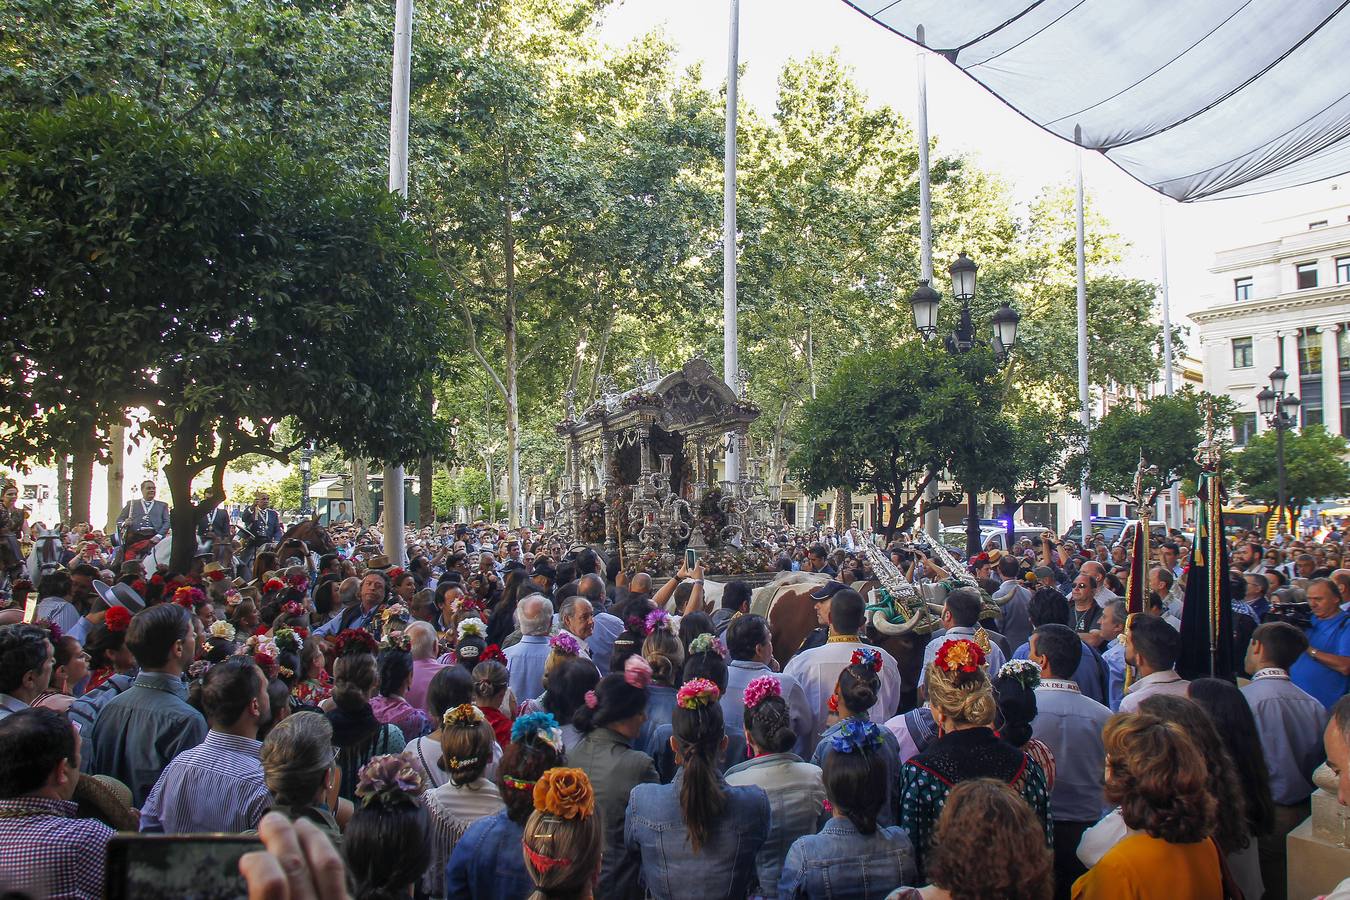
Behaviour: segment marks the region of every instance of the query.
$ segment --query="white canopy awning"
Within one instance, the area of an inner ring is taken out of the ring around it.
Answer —
[[[874,21],[916,43],[922,25],[923,45],[943,55],[1018,112],[1058,136],[1099,151],[1139,181],[1179,201],[1244,196],[1308,183],[1350,172],[1350,0],[959,0],[844,0]]]
[[[331,489],[342,482],[341,476],[319,478],[310,486],[309,495],[312,498],[322,498],[327,497]]]

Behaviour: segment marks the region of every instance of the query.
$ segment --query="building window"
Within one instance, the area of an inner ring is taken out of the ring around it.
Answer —
[[[1309,229],[1314,229],[1324,227],[1328,225],[1328,220],[1317,220],[1319,221],[1309,222]]]
[[[1232,339],[1232,367],[1235,369],[1253,367],[1253,338],[1249,337]]]
[[[1350,324],[1342,323],[1337,332],[1337,343],[1338,371],[1343,377],[1350,372]]]
[[[1233,420],[1234,438],[1234,446],[1243,448],[1257,433],[1257,420],[1255,412],[1240,412],[1234,414]]]
[[[1306,404],[1302,408],[1302,424],[1305,428],[1309,426],[1323,424],[1323,411],[1321,404],[1317,405]]]
[[[1297,289],[1303,289],[1316,288],[1318,285],[1318,271],[1316,262],[1301,263],[1296,265]]]
[[[1350,256],[1345,257],[1340,257],[1335,260],[1336,272],[1336,283],[1341,284],[1350,283]]]
[[[1322,358],[1321,337],[1313,327],[1299,329],[1297,341],[1298,350],[1299,372],[1300,376],[1309,376],[1320,375],[1322,371]]]
[[[1251,299],[1253,283],[1252,277],[1246,276],[1234,280],[1234,292],[1236,301],[1243,301]]]

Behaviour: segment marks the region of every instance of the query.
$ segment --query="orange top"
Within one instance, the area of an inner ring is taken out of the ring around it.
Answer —
[[[1209,839],[1193,843],[1175,844],[1140,832],[1125,838],[1103,856],[1097,864],[1073,883],[1072,900],[1148,900],[1165,897],[1180,900],[1223,900],[1222,876],[1217,846]]]

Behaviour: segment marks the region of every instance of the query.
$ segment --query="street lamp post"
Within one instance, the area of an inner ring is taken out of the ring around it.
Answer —
[[[1301,403],[1298,397],[1287,391],[1288,374],[1280,365],[1269,374],[1269,386],[1257,393],[1258,407],[1262,415],[1266,416],[1270,427],[1277,431],[1277,479],[1278,483],[1277,536],[1284,533],[1287,496],[1284,440],[1285,432],[1297,426],[1299,410]]]
[[[309,495],[311,468],[313,453],[313,445],[309,444],[302,449],[300,459],[301,485],[301,493],[300,512],[302,516],[309,516],[311,512],[311,500]]]
[[[944,348],[952,355],[965,354],[978,345],[972,320],[971,305],[976,293],[977,265],[963,250],[949,268],[953,297],[962,303],[957,328],[944,339]],[[938,331],[938,313],[941,296],[924,278],[910,298],[916,329],[925,342],[935,338]],[[989,344],[998,360],[1004,361],[1015,346],[1020,315],[1004,301],[991,318],[992,334]],[[972,492],[969,497],[968,536],[967,554],[978,554],[978,514],[975,508],[974,497]]]

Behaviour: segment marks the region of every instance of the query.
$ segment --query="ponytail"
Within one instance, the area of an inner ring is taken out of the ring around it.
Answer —
[[[717,759],[725,733],[721,707],[714,697],[713,702],[691,708],[677,704],[672,714],[672,730],[677,746],[677,758],[683,770],[680,800],[682,814],[688,831],[691,848],[697,854],[708,840],[714,823],[726,807],[726,793],[716,767]]]

